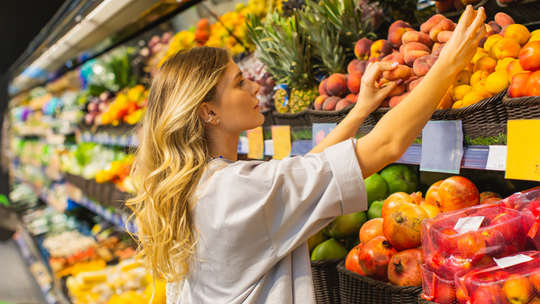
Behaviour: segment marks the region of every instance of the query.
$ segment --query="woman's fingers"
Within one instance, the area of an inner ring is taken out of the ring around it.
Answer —
[[[468,30],[473,32],[474,33],[478,32],[478,31],[483,25],[486,18],[485,13],[485,9],[482,7],[480,7],[476,16],[476,17],[469,27]]]
[[[476,34],[475,41],[479,42],[487,33],[487,30],[484,24],[482,24],[480,28],[477,32]]]
[[[384,95],[385,97],[389,95],[398,85],[399,84],[395,81],[393,81],[388,83],[380,89],[380,93]]]
[[[468,5],[459,22],[457,26],[454,31],[456,32],[460,32],[466,30],[471,22],[471,21],[473,14],[474,9],[473,9],[472,5]]]
[[[366,68],[366,73],[364,74],[362,82],[364,83],[364,80],[367,84],[371,85],[374,85],[376,80],[382,71],[386,71],[395,69],[396,68],[398,64],[394,63],[386,62],[375,62],[370,68],[369,64],[367,70]]]

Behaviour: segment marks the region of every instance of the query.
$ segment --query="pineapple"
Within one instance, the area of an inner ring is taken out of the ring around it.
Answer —
[[[272,75],[278,84],[286,84],[290,89],[290,98],[286,102],[285,92],[276,91],[274,98],[277,111],[284,113],[296,113],[306,109],[317,96],[311,56],[312,52],[309,42],[309,36],[304,33],[298,23],[298,14],[295,9],[291,17],[281,17],[277,10],[269,11],[263,24],[258,16],[251,14],[248,29],[249,36],[257,46],[260,53],[260,61],[266,65],[266,70]]]
[[[287,97],[287,91],[284,89],[277,89],[274,95],[274,100],[275,106],[277,111],[281,113],[287,113],[291,110],[290,109],[289,105],[284,105],[286,97]]]
[[[315,98],[319,95],[318,90],[316,87],[309,89],[305,90],[293,89],[291,90],[290,105],[291,103],[290,110],[291,113],[296,113],[300,112],[308,107]]]

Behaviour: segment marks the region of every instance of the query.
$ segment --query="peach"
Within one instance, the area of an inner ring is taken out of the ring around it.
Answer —
[[[343,96],[347,94],[348,93],[347,84],[347,78],[342,74],[333,74],[327,79],[326,84],[326,89],[329,94],[329,95],[336,96]]]
[[[451,91],[452,88],[450,87],[439,103],[436,109],[449,109],[451,108],[453,104],[453,100],[452,96]]]
[[[456,100],[452,106],[453,109],[457,109],[463,107],[463,100],[458,100],[457,102]]]
[[[470,79],[470,85],[474,87],[476,84],[482,81],[485,81],[489,75],[489,73],[485,71],[481,70],[479,70],[472,74],[471,78]]]
[[[403,83],[400,84],[388,94],[387,98],[390,98],[395,96],[402,95],[406,90],[406,85]]]
[[[500,35],[504,37],[505,33],[506,33],[506,29],[507,29],[509,25],[505,25],[507,26],[504,26],[499,34]]]
[[[400,48],[400,53],[405,57],[406,54],[411,51],[424,51],[428,53],[431,53],[431,50],[425,45],[421,43],[416,42],[412,42],[406,44],[401,47]]]
[[[405,22],[401,20],[398,20],[396,21],[390,25],[389,30],[389,32],[395,29],[396,28],[411,28],[411,25],[407,22]]]
[[[337,103],[342,99],[336,96],[333,96],[326,99],[323,104],[323,110],[330,111],[331,111],[335,110]]]
[[[399,48],[403,43],[402,41],[402,37],[406,32],[410,31],[414,31],[414,29],[410,28],[396,27],[389,31],[388,37],[388,41],[392,43],[395,48]]]
[[[355,70],[356,71],[358,71],[363,74],[365,73],[365,69],[368,67],[366,66],[370,63],[366,60],[362,60],[356,65]]]
[[[450,11],[454,10],[454,1],[452,0],[438,0],[440,1],[436,1],[435,4],[437,12],[442,13],[450,12]]]
[[[504,38],[503,36],[499,34],[494,34],[496,35],[489,36],[485,43],[483,47],[485,49],[483,50],[489,51],[492,45],[497,41]]]
[[[426,75],[431,68],[435,63],[438,58],[438,57],[430,55],[428,55],[420,58],[415,61],[413,65],[414,73],[418,76],[422,76]]]
[[[536,35],[531,35],[531,39],[530,37],[529,42],[538,41],[540,41],[540,35],[538,34]]]
[[[393,96],[395,97],[390,98],[389,103],[389,107],[393,107],[397,106],[400,102],[404,100],[405,98],[410,92],[406,92],[398,96]]]
[[[378,108],[387,108],[389,107],[389,103],[390,99],[389,98],[385,98],[387,99],[384,99]]]
[[[420,83],[423,79],[425,77],[421,77],[409,83],[408,88],[408,89],[411,93]]]
[[[494,55],[497,59],[512,58],[516,58],[519,54],[521,47],[518,42],[512,39],[508,38],[500,39],[493,44],[490,50]]]
[[[438,42],[434,42],[431,49],[432,52],[435,52],[442,44]]]
[[[395,81],[399,79],[405,80],[409,79],[412,75],[411,73],[411,69],[407,66],[403,65],[398,65],[395,69],[388,71],[384,71],[383,74],[383,78],[388,80],[391,81]]]
[[[416,42],[421,43],[429,47],[432,45],[432,40],[431,42],[430,36],[424,33],[416,31],[410,31],[403,34],[402,39],[403,44],[411,43],[412,42]]]
[[[442,43],[440,46],[433,50],[432,55],[438,57],[440,56],[440,54],[442,51],[445,45],[445,43]]]
[[[527,82],[527,86],[526,87],[528,96],[540,96],[540,70],[537,70],[531,74]]]
[[[516,59],[510,58],[505,58],[503,59],[498,61],[496,66],[495,71],[501,71],[501,70],[506,72],[508,65]]]
[[[488,40],[486,39],[490,36],[485,35],[487,36],[482,37],[479,42],[478,45],[478,47],[483,48],[484,48],[485,42]]]
[[[331,95],[327,92],[326,88],[326,85],[327,79],[325,79],[320,83],[319,88],[319,95]]]
[[[348,64],[347,69],[348,74],[350,74],[353,72],[360,61],[358,59],[354,59]]]
[[[459,72],[454,81],[453,85],[456,86],[465,85],[469,85],[472,74],[472,72],[467,70],[461,70],[463,71]]]
[[[474,63],[471,62],[464,70],[471,71],[469,72],[473,73],[474,67]]]
[[[413,66],[414,62],[419,58],[423,57],[424,56],[430,55],[430,53],[425,51],[422,51],[414,50],[407,53],[404,58],[405,63],[409,66]]]
[[[371,46],[371,52],[370,59],[372,58],[376,58],[380,59],[392,53],[393,49],[392,43],[386,40],[382,39],[381,40],[375,41]]]
[[[453,32],[454,31],[443,31],[438,34],[437,39],[439,43],[445,43],[449,41],[452,36]]]
[[[466,94],[472,91],[472,87],[468,85],[461,85],[454,87],[452,90],[452,97],[454,101],[463,100]]]
[[[370,50],[373,43],[373,41],[369,39],[365,38],[361,38],[356,44],[355,47],[354,52],[357,58],[361,60],[365,59],[366,60],[369,58],[370,54]]]
[[[466,7],[464,3],[460,0],[455,0],[453,1],[454,5],[454,6],[457,11],[464,10]]]
[[[519,43],[520,46],[524,46],[528,41],[531,35],[528,29],[524,26],[520,24],[512,24],[507,26],[507,28],[504,35],[505,38],[509,38],[514,40]]]
[[[314,109],[317,110],[321,110],[323,109],[323,105],[325,101],[330,97],[326,95],[321,95],[317,97],[314,102]]]
[[[522,97],[527,96],[527,83],[532,72],[528,72],[519,73],[514,76],[509,87],[508,93],[509,97],[514,98]]]
[[[484,24],[486,28],[486,36],[490,36],[494,34],[495,34],[495,32],[491,26],[492,25],[486,24]]]
[[[500,12],[495,15],[494,20],[501,28],[506,26],[508,25],[515,24],[515,22],[512,17],[511,17],[505,13],[501,12]]]
[[[347,99],[354,103],[355,101],[356,103],[357,95],[355,94],[349,94],[344,98]]]
[[[433,16],[432,17],[422,24],[420,28],[421,32],[426,33],[424,34],[429,34],[430,30],[441,21],[444,19],[446,19],[446,17],[440,14],[437,14]]]
[[[491,27],[494,32],[494,34],[499,34],[503,28],[494,21],[489,21],[488,23]]]
[[[378,62],[380,61],[379,57],[370,57],[368,61],[369,63],[373,63]]]
[[[484,86],[487,91],[491,94],[496,94],[503,90],[509,86],[509,82],[506,71],[496,71],[488,76],[486,79],[485,86]]]
[[[522,49],[519,54],[520,65],[524,70],[529,71],[535,71],[540,70],[540,41],[534,41],[526,44]]]
[[[507,75],[509,79],[513,79],[514,76],[519,73],[524,72],[524,71],[520,64],[520,60],[518,59],[516,59],[509,64],[506,71],[507,71]]]
[[[492,58],[487,56],[480,58],[476,63],[474,68],[474,72],[475,72],[480,70],[488,72],[488,74],[494,73],[497,62]]]
[[[487,98],[491,97],[486,93],[481,91],[472,91],[465,95],[465,96],[463,100],[463,105],[464,107],[472,105],[486,98]]]
[[[348,99],[341,99],[337,104],[335,108],[336,111],[342,110],[344,108],[354,103]]]
[[[480,91],[490,96],[491,96],[491,93],[488,92],[485,87],[486,80],[483,80],[477,83],[472,87],[472,91]]]
[[[443,31],[453,31],[456,27],[455,23],[448,19],[444,19],[440,22],[430,30],[429,35],[429,36],[433,41],[438,42],[437,38],[439,33]]]
[[[404,57],[399,52],[395,52],[389,55],[388,55],[381,60],[381,62],[392,62],[390,63],[397,62],[401,65],[405,64]]]
[[[362,75],[363,74],[358,71],[353,71],[349,76],[347,82],[347,86],[350,92],[357,95],[360,89]]]

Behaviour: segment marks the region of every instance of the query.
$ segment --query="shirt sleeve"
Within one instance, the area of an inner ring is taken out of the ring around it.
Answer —
[[[308,154],[303,157],[286,158],[280,161],[271,161],[274,172],[271,186],[264,209],[267,228],[276,253],[280,257],[289,253],[332,221],[335,217],[367,210],[367,197],[363,177],[355,153],[356,140],[351,139],[327,148],[324,152],[316,154]]]

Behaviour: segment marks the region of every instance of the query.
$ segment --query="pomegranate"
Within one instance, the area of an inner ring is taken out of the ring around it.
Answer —
[[[484,256],[486,252],[486,244],[482,235],[478,232],[474,231],[471,231],[466,233],[459,236],[457,240],[457,246],[459,254],[465,259],[473,262],[481,260]]]
[[[409,203],[414,204],[414,202],[412,198],[407,194],[403,192],[396,192],[388,197],[385,201],[381,210],[381,217],[384,218],[388,213],[391,209],[400,204],[405,203]]]
[[[421,267],[424,261],[422,250],[418,249],[408,249],[394,254],[391,259],[388,268],[388,277],[390,284],[398,286],[419,286],[422,284]]]
[[[369,241],[363,248],[358,258],[359,264],[364,274],[368,277],[385,282],[388,282],[388,267],[391,257],[398,252],[383,236],[378,236]]]
[[[438,198],[438,191],[439,187],[443,182],[443,180],[442,180],[433,184],[428,190],[425,197],[425,204],[430,205],[438,206],[437,200]]]
[[[397,206],[390,210],[389,214],[384,217],[383,226],[383,233],[386,239],[395,247],[399,250],[402,250],[419,247],[421,244],[421,239],[422,221],[428,218],[428,214],[420,206],[408,203],[404,203]]]
[[[358,262],[359,254],[361,253],[363,246],[364,245],[360,244],[352,249],[347,256],[345,262],[345,266],[347,269],[352,271],[361,275],[364,275],[360,266]]]
[[[414,204],[418,205],[422,205],[425,204],[425,201],[423,197],[422,196],[422,192],[415,192],[410,195],[410,196],[412,199]]]
[[[488,191],[480,193],[480,203],[481,203],[485,200],[489,198],[500,198],[502,197],[498,194],[493,192]]]
[[[447,179],[439,186],[438,193],[438,202],[442,212],[452,211],[474,206],[479,204],[480,198],[478,190],[472,182],[466,178],[459,176],[455,176]]]
[[[359,235],[360,240],[362,245],[366,245],[369,241],[375,237],[379,236],[383,236],[382,226],[383,222],[383,218],[375,218],[365,223],[360,230]]]

